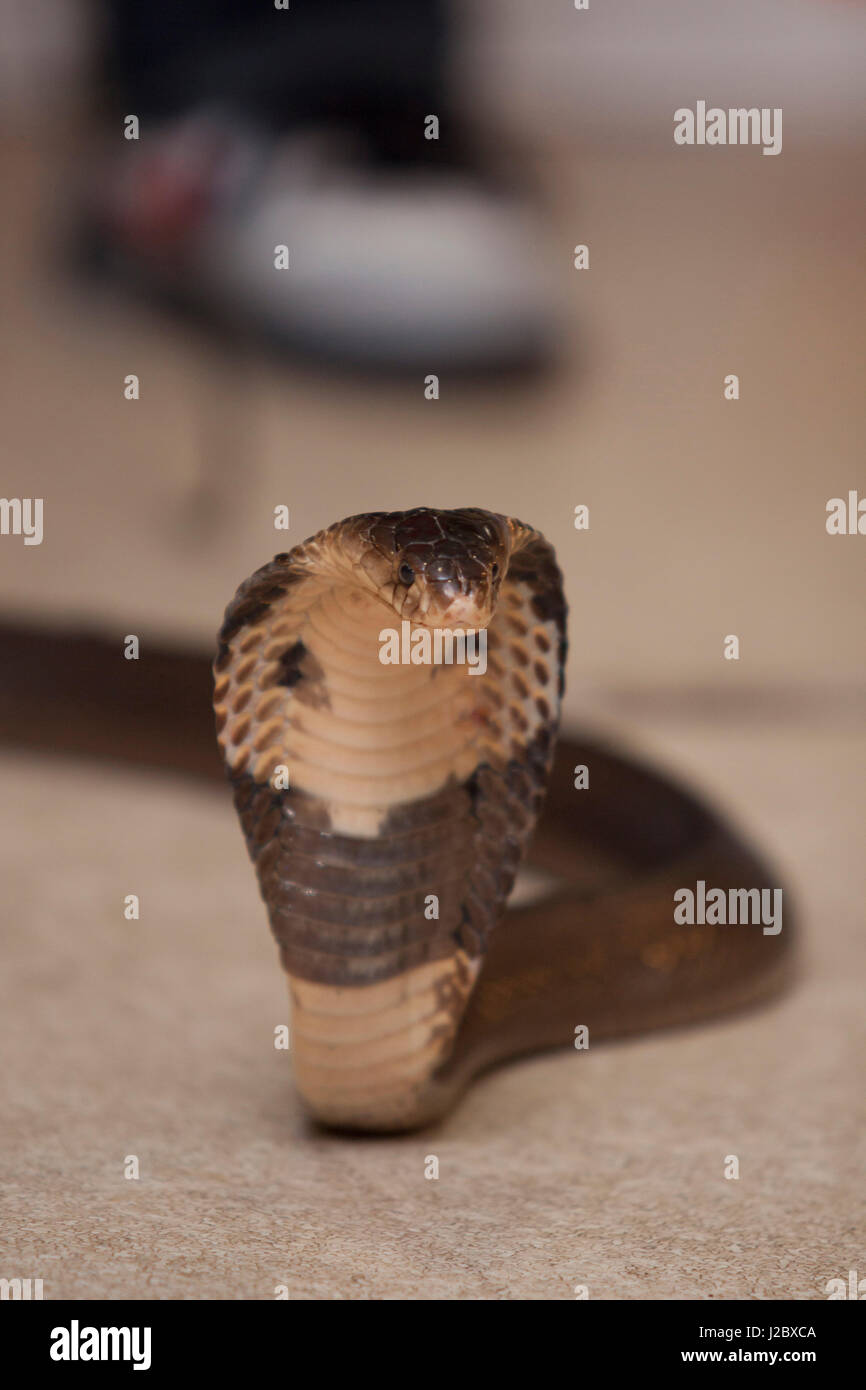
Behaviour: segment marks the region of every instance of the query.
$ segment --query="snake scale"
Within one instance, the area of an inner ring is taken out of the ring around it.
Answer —
[[[410,1129],[443,1117],[479,1071],[520,1053],[571,1043],[582,1026],[591,1040],[697,1019],[769,996],[787,976],[792,932],[766,936],[753,926],[676,925],[672,893],[701,879],[720,888],[769,885],[768,871],[724,824],[687,793],[605,749],[557,740],[567,643],[564,589],[552,546],[533,527],[484,509],[420,509],[349,517],[275,558],[245,581],[226,610],[213,671],[217,734],[244,834],[289,984],[294,1081],[311,1116],[330,1127],[380,1131]],[[459,660],[382,662],[383,633],[404,627],[414,644],[419,630],[485,633],[486,669]],[[545,901],[505,909],[537,821],[533,860],[554,886]],[[587,765],[589,786],[576,790],[574,768]]]

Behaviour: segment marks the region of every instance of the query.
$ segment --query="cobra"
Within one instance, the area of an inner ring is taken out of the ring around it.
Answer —
[[[332,1127],[383,1131],[413,1128],[443,1117],[482,1070],[525,1052],[573,1044],[578,1029],[592,1040],[691,1021],[768,997],[790,976],[791,914],[777,937],[747,926],[677,925],[673,912],[673,892],[701,879],[724,888],[770,885],[769,870],[720,819],[672,782],[593,742],[557,739],[566,655],[566,602],[553,548],[537,529],[478,507],[446,511],[422,508],[351,516],[276,558],[243,583],[225,613],[214,668],[217,735],[289,988],[294,1081],[311,1116]],[[474,680],[465,665],[382,664],[379,633],[396,622],[424,628],[487,630],[487,670]],[[545,897],[507,907],[536,825],[532,861],[550,888]],[[576,766],[587,767],[588,788],[575,790]]]

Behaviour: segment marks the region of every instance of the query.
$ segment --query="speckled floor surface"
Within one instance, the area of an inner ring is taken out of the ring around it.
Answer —
[[[827,1280],[866,1268],[862,1174],[866,861],[862,842],[866,741],[849,720],[826,721],[823,733],[786,719],[733,726],[659,718],[643,727],[646,748],[713,790],[775,856],[797,895],[805,936],[800,983],[784,1001],[757,1012],[688,1031],[537,1058],[498,1071],[476,1085],[458,1111],[437,1131],[396,1139],[348,1140],[310,1131],[293,1096],[288,1055],[273,1048],[273,1028],[287,1019],[282,979],[228,798],[178,781],[7,754],[1,761],[9,815],[1,849],[8,940],[2,980],[4,1123],[0,1137],[3,1203],[0,1274],[44,1279],[45,1298],[270,1298],[284,1285],[292,1298],[569,1298],[584,1284],[592,1298],[823,1298]],[[140,895],[140,921],[124,920],[123,898]],[[740,1179],[723,1178],[725,1158],[738,1155]],[[439,1180],[425,1180],[425,1158],[438,1156]],[[139,1180],[124,1178],[125,1159],[138,1157]],[[55,847],[46,871],[43,846]]]

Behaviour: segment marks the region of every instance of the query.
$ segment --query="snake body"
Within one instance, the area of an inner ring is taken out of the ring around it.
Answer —
[[[791,931],[772,938],[751,927],[675,926],[671,892],[700,878],[719,887],[766,884],[766,871],[728,831],[684,793],[598,748],[592,753],[589,791],[574,790],[573,768],[582,751],[566,743],[554,764],[566,651],[566,603],[553,549],[538,531],[511,518],[476,508],[350,516],[276,558],[244,582],[225,612],[214,668],[217,735],[290,990],[292,1070],[309,1113],[330,1126],[366,1130],[406,1130],[443,1116],[479,1070],[518,1053],[571,1042],[582,1024],[592,1039],[696,1017],[768,994],[784,977]],[[403,626],[413,639],[422,631],[486,633],[486,671],[462,663],[382,663],[383,633]],[[547,795],[536,859],[559,884],[547,903],[504,910]]]

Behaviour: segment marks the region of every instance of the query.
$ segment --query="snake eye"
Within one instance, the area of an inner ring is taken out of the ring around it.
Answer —
[[[411,586],[415,578],[415,571],[407,564],[405,563],[400,566],[398,573],[398,577],[403,584],[407,587]]]

